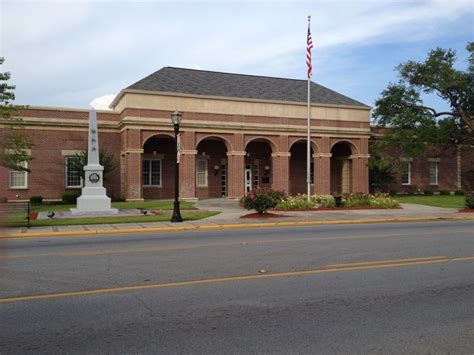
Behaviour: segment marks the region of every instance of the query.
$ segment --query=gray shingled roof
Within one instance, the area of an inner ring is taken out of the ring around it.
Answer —
[[[307,80],[301,80],[238,74],[169,67],[165,67],[126,88],[129,89],[181,93],[186,94],[244,98],[283,101],[307,102]],[[311,82],[311,102],[323,104],[360,106],[369,107],[364,104],[313,82]]]

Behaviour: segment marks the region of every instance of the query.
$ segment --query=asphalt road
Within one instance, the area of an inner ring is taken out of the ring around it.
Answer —
[[[474,222],[455,222],[322,226],[148,234],[45,238],[0,241],[0,353],[273,353],[474,353]]]

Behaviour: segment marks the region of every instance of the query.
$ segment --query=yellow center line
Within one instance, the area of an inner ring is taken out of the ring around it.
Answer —
[[[114,254],[139,253],[148,253],[172,251],[196,249],[211,247],[244,245],[278,243],[283,243],[301,241],[316,241],[339,240],[367,239],[389,237],[428,236],[447,233],[443,231],[436,232],[431,230],[430,232],[414,233],[399,233],[372,235],[350,236],[344,235],[328,237],[314,237],[292,238],[279,239],[259,240],[246,240],[231,242],[226,242],[206,243],[197,245],[187,244],[164,247],[122,248],[124,249],[108,249],[89,251],[46,253],[18,255],[9,255],[1,256],[0,259],[7,259],[39,257],[57,256],[66,257],[89,256],[96,256]],[[467,233],[467,231],[458,231],[454,232],[450,232],[450,234],[460,234]]]
[[[391,263],[372,265],[364,265],[340,267],[327,267],[318,269],[286,272],[278,272],[259,275],[251,275],[233,276],[217,278],[163,283],[148,285],[140,285],[80,291],[76,291],[46,294],[0,298],[0,303],[8,303],[48,299],[104,294],[132,291],[166,288],[219,283],[237,281],[244,281],[287,277],[311,275],[325,273],[384,268],[407,266],[457,262],[474,261],[474,256],[465,256],[467,257],[448,258],[432,257],[432,259],[413,261],[413,259],[408,259],[404,262]]]
[[[328,267],[342,267],[348,266],[369,265],[373,265],[389,263],[400,263],[412,261],[434,260],[439,259],[447,259],[447,257],[445,256],[434,256],[432,257],[408,258],[409,259],[395,259],[389,260],[375,261],[361,262],[355,263],[333,264],[328,265]]]

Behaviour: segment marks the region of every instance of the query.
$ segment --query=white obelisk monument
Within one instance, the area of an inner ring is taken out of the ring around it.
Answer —
[[[77,208],[72,208],[70,212],[74,215],[81,214],[93,214],[97,213],[98,215],[107,214],[117,214],[118,210],[111,207],[111,200],[106,194],[106,190],[103,186],[103,172],[104,168],[99,164],[99,144],[98,139],[97,116],[96,112],[94,109],[89,112],[88,150],[88,160],[87,164],[84,168],[85,183],[81,195],[77,200]]]

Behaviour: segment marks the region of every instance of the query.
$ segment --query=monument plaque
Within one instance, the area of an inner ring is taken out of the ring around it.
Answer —
[[[110,214],[117,214],[118,210],[111,207],[111,200],[106,194],[106,190],[103,186],[103,166],[100,165],[99,158],[99,148],[97,122],[97,115],[95,110],[91,110],[89,113],[88,151],[88,160],[87,164],[84,168],[85,183],[80,196],[77,200],[77,208],[72,208],[70,212],[74,215],[81,214],[95,214],[99,215]]]

